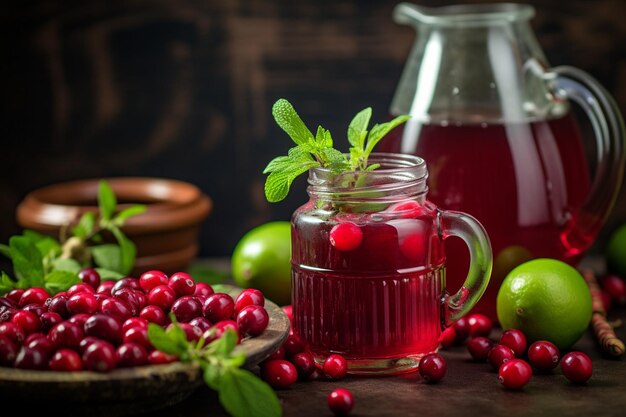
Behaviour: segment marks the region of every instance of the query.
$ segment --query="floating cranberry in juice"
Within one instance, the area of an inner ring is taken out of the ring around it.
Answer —
[[[488,240],[479,223],[462,213],[442,211],[426,199],[426,165],[422,159],[408,155],[386,154],[372,154],[370,162],[382,164],[379,169],[367,172],[351,172],[337,175],[326,169],[314,168],[309,173],[309,193],[312,199],[295,212],[292,221],[292,282],[294,330],[305,339],[318,362],[337,352],[348,359],[349,372],[360,374],[384,374],[408,372],[416,369],[421,357],[437,350],[442,327],[451,319],[458,318],[472,306],[484,291],[491,267],[491,253]],[[450,297],[445,289],[445,266],[444,239],[452,235],[459,236],[469,244],[473,264],[463,288]]]

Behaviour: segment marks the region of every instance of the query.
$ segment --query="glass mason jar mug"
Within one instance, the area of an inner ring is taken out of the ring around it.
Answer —
[[[296,210],[292,219],[292,294],[294,331],[307,342],[318,363],[331,354],[338,353],[347,359],[349,372],[355,374],[392,374],[416,370],[420,357],[437,350],[442,329],[469,311],[482,295],[488,283],[492,265],[491,247],[484,229],[473,217],[460,212],[440,210],[426,199],[428,174],[425,161],[417,156],[398,154],[373,153],[369,162],[380,164],[377,170],[336,174],[327,169],[314,168],[309,171],[308,202]],[[445,257],[443,241],[450,236],[460,237],[468,246],[471,259],[468,275],[462,287],[451,296],[445,289]]]

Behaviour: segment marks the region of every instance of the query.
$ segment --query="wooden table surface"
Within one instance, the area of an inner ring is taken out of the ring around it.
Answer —
[[[456,346],[440,352],[448,363],[448,374],[439,384],[422,383],[417,373],[394,377],[378,377],[374,378],[350,377],[340,381],[321,380],[297,383],[290,389],[277,391],[282,404],[285,417],[332,416],[326,404],[326,397],[334,388],[345,387],[353,393],[356,405],[349,416],[355,417],[376,416],[483,416],[544,416],[548,417],[565,416],[626,416],[626,360],[622,358],[617,360],[602,357],[593,335],[590,329],[572,349],[584,351],[592,358],[594,370],[592,378],[586,385],[576,385],[567,381],[558,368],[549,374],[535,375],[524,389],[519,391],[509,391],[502,388],[497,379],[497,374],[485,363],[474,362],[464,346]],[[142,414],[143,417],[192,417],[227,416],[213,391],[202,387],[186,400],[174,406],[151,413]],[[626,325],[626,307],[612,308],[609,319],[622,319]],[[626,326],[621,326],[615,331],[622,340],[626,340]]]

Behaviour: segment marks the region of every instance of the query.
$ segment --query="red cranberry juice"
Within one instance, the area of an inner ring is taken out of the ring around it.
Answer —
[[[593,241],[596,232],[581,235],[577,227],[580,216],[578,211],[589,194],[590,180],[580,133],[572,115],[550,120],[515,124],[421,124],[411,120],[404,129],[382,141],[379,146],[383,151],[415,154],[425,159],[429,172],[429,199],[440,208],[466,212],[477,218],[487,230],[492,245],[494,257],[494,272],[487,290],[473,311],[485,313],[496,320],[496,297],[501,281],[511,268],[506,265],[510,257],[515,258],[515,250],[498,255],[505,249],[513,246],[526,248],[532,257],[552,257],[576,264]],[[466,246],[457,239],[449,239],[445,246],[448,288],[451,293],[460,287],[467,273],[469,262]]]
[[[312,351],[320,357],[339,352],[349,359],[399,358],[414,355],[421,355],[436,350],[441,329],[441,306],[443,278],[443,247],[437,235],[433,207],[412,218],[398,218],[387,213],[351,214],[349,220],[359,225],[363,235],[362,243],[352,251],[338,251],[329,242],[330,229],[336,224],[347,219],[332,214],[321,220],[319,211],[309,204],[302,207],[294,217],[292,267],[294,328],[296,332],[307,340]]]

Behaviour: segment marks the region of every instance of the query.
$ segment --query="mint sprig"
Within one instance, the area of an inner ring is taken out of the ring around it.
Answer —
[[[203,337],[196,343],[188,342],[185,333],[173,317],[173,325],[166,330],[151,322],[148,328],[148,337],[155,348],[165,353],[177,356],[181,361],[195,363],[201,367],[205,383],[211,388],[218,392],[220,402],[227,412],[234,417],[278,417],[282,416],[282,410],[276,394],[269,385],[250,372],[240,368],[245,363],[245,356],[241,354],[235,354],[234,350],[237,344],[237,335],[235,331],[229,329],[219,338],[204,346],[205,342]]]
[[[283,200],[287,195],[293,180],[310,169],[317,167],[327,168],[336,173],[366,171],[378,168],[378,164],[368,165],[368,159],[376,144],[394,128],[408,120],[409,116],[400,116],[386,123],[374,125],[369,132],[368,127],[372,112],[370,107],[363,109],[353,118],[348,127],[347,137],[350,145],[349,158],[342,152],[334,148],[331,133],[322,126],[318,126],[315,136],[306,126],[292,105],[285,99],[279,99],[273,104],[272,113],[275,121],[290,137],[296,145],[288,151],[288,155],[276,157],[267,165],[263,172],[268,175],[265,184],[265,194],[268,202],[277,202]]]

